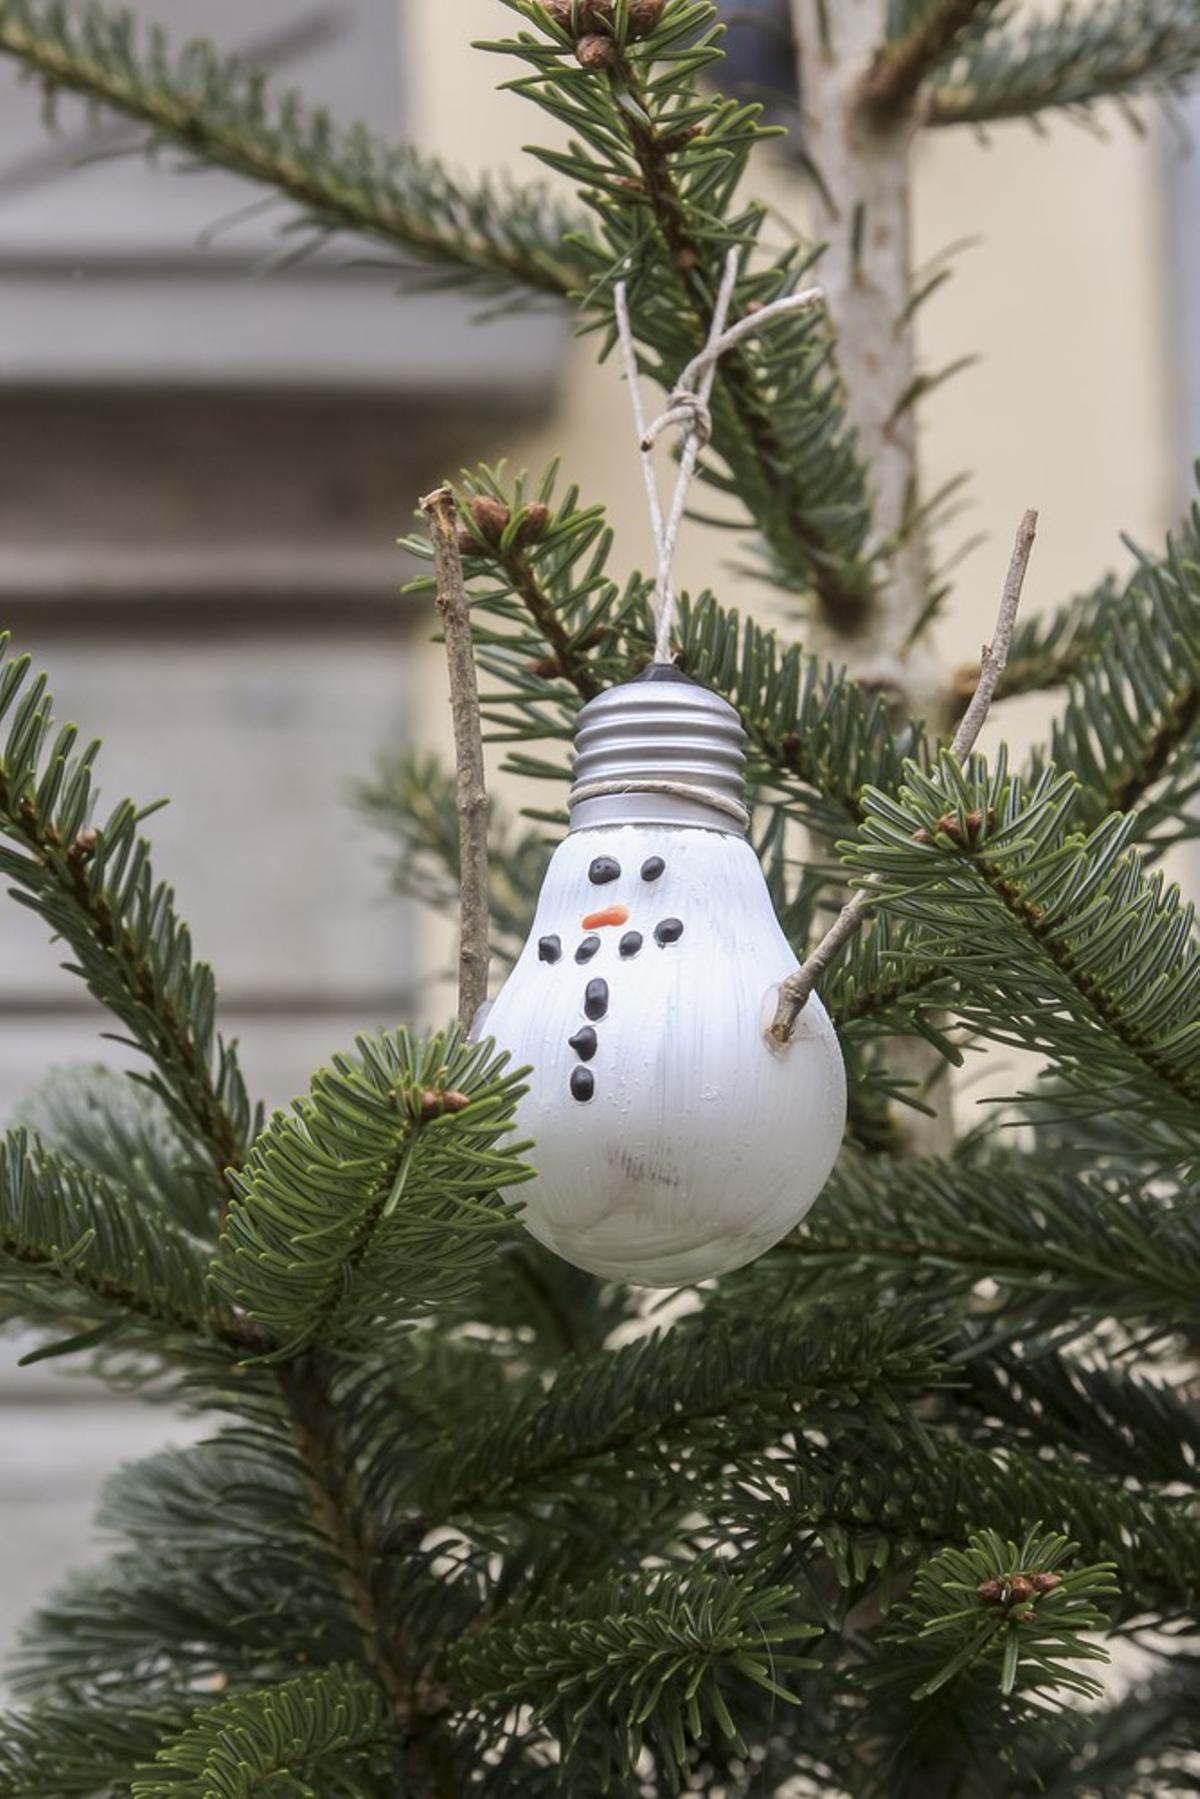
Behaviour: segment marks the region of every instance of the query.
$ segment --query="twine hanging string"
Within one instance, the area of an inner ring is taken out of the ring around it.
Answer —
[[[740,267],[741,250],[736,246],[728,253],[705,348],[684,368],[670,394],[666,410],[648,426],[643,405],[635,342],[629,314],[627,284],[623,279],[615,287],[616,322],[633,412],[656,550],[657,568],[653,604],[656,632],[654,662],[669,663],[676,606],[671,570],[690,488],[702,449],[711,441],[713,427],[709,404],[720,358],[742,340],[784,314],[812,306],[822,300],[822,289],[813,286],[770,303],[726,326]],[[671,428],[683,432],[677,477],[669,511],[664,516],[652,454],[657,439]]]

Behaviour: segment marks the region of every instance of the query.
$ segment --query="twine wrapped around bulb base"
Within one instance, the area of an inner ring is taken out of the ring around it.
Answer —
[[[655,664],[637,679],[610,689],[584,705],[577,722],[573,782],[568,801],[572,830],[627,823],[699,826],[745,837],[751,819],[745,803],[745,736],[735,711],[726,701],[671,665]]]

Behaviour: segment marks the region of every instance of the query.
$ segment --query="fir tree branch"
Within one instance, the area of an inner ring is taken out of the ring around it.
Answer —
[[[1112,809],[1119,812],[1129,811],[1139,804],[1170,767],[1177,752],[1189,742],[1200,718],[1200,679],[1188,682],[1185,690],[1173,698],[1155,730],[1140,746],[1140,753],[1121,772],[1112,787]]]
[[[211,1274],[216,1290],[266,1334],[276,1358],[286,1359],[315,1343],[350,1354],[390,1325],[399,1326],[464,1297],[492,1260],[513,1208],[497,1195],[530,1176],[510,1138],[520,1082],[490,1044],[470,1045],[456,1032],[418,1042],[401,1030],[358,1042],[357,1057],[336,1056],[289,1113],[277,1113],[250,1151],[216,1253]]]
[[[171,889],[152,880],[148,845],[137,829],[145,814],[123,801],[98,830],[87,826],[96,802],[91,770],[98,744],[76,754],[77,732],[65,726],[44,752],[53,721],[44,676],[28,682],[29,657],[0,663],[0,720],[11,714],[9,735],[0,757],[0,834],[18,847],[0,847],[0,872],[14,882],[14,893],[68,943],[78,960],[74,966],[96,998],[120,1019],[156,1068],[153,1083],[180,1125],[204,1147],[222,1184],[241,1161],[253,1119],[235,1053],[214,1031],[215,989],[210,968],[193,960],[190,935],[175,913]],[[0,656],[9,639],[0,634]]]
[[[413,1694],[401,1673],[402,1653],[380,1608],[374,1579],[379,1565],[376,1545],[362,1510],[356,1471],[344,1447],[340,1420],[330,1391],[328,1375],[310,1351],[278,1367],[277,1380],[290,1420],[295,1446],[309,1494],[311,1511],[318,1534],[328,1548],[338,1586],[362,1648],[364,1663],[388,1698],[394,1722],[408,1730],[413,1724]]]
[[[1096,827],[1109,813],[1138,811],[1138,836],[1156,849],[1190,833],[1189,803],[1200,786],[1197,758],[1200,742],[1200,517],[1193,516],[1177,542],[1170,541],[1160,558],[1144,557],[1122,600],[1085,617],[1090,646],[1075,668],[1061,712],[1052,729],[1048,759],[1077,773],[1082,785],[1077,807],[1081,824]],[[1034,775],[1043,764],[1035,757]]]
[[[881,1634],[880,1652],[864,1683],[872,1695],[891,1688],[920,1703],[952,1683],[970,1692],[977,1675],[995,1682],[1005,1696],[1019,1690],[1054,1694],[1057,1688],[1092,1700],[1103,1696],[1102,1685],[1076,1668],[1078,1661],[1109,1662],[1108,1652],[1079,1633],[1100,1631],[1109,1625],[1109,1612],[1097,1604],[1119,1596],[1112,1563],[1076,1566],[1078,1543],[1033,1526],[1019,1543],[993,1529],[972,1533],[965,1546],[946,1548],[917,1570],[911,1586]]]
[[[895,1016],[897,1009],[906,1009],[909,1002],[938,1005],[948,984],[946,972],[935,963],[898,962],[880,964],[874,979],[868,982],[848,974],[843,982],[837,977],[848,969],[845,961],[833,972],[825,990],[825,1000],[840,1033],[850,1031],[857,1025],[877,1025]]]
[[[1000,4],[1000,0],[928,0],[904,32],[881,47],[859,90],[858,104],[869,115],[886,121],[905,111],[912,104],[930,72],[947,58],[967,32],[978,26]]]
[[[564,245],[582,222],[552,204],[541,190],[521,191],[488,181],[473,190],[452,179],[438,163],[376,139],[362,127],[340,132],[322,110],[308,109],[295,94],[273,95],[257,72],[197,41],[172,58],[160,31],[141,41],[130,14],[91,4],[80,20],[49,0],[0,0],[0,54],[7,54],[45,83],[111,107],[149,130],[149,145],[166,144],[271,188],[295,202],[318,232],[349,229],[456,277],[493,289],[521,288],[560,297],[581,285],[582,269]]]
[[[948,69],[929,95],[924,117],[932,125],[974,124],[1032,115],[1050,108],[1084,109],[1103,99],[1178,91],[1200,65],[1200,19],[1191,0],[1106,0],[1100,5],[1083,8],[1068,2],[1055,17],[1035,18],[1004,33],[990,33]]]
[[[501,1412],[448,1439],[420,1473],[424,1508],[434,1519],[511,1509],[518,1497],[559,1492],[607,1465],[645,1479],[648,1455],[706,1466],[726,1460],[736,1445],[761,1445],[787,1428],[814,1427],[853,1408],[861,1424],[867,1407],[881,1422],[935,1374],[939,1362],[929,1332],[894,1314],[884,1325],[855,1316],[829,1314],[794,1332],[743,1330],[734,1336],[715,1330],[699,1339],[677,1333],[567,1365],[550,1391],[528,1382]]]
[[[344,1060],[326,1080],[311,1115],[321,1144],[280,1120],[233,1181],[236,1196],[218,1244],[216,1274],[237,1296],[229,1312],[206,1287],[206,1262],[194,1238],[162,1214],[145,1211],[101,1177],[29,1157],[20,1139],[11,1144],[0,1206],[0,1248],[26,1310],[90,1330],[61,1347],[80,1348],[124,1333],[136,1347],[167,1348],[177,1332],[197,1355],[207,1338],[227,1353],[282,1356],[325,1331],[349,1333],[407,1298],[459,1292],[503,1213],[473,1200],[470,1189],[487,1194],[518,1165],[491,1147],[510,1127],[512,1083],[479,1087],[480,1051],[453,1050],[440,1041],[414,1057],[363,1048],[369,1077]],[[46,759],[40,755],[51,721],[43,680],[23,692],[27,666],[19,661],[0,670],[0,715],[13,714],[0,768],[0,823],[19,848],[0,851],[0,864],[45,918],[73,944],[93,992],[128,1023],[155,1058],[162,1097],[217,1167],[239,1160],[249,1110],[232,1057],[222,1049],[212,1074],[212,976],[192,963],[189,937],[174,915],[169,889],[154,887],[134,807],[123,805],[101,831],[89,831],[92,749],[74,759],[74,730],[62,731]],[[326,1532],[348,1471],[313,1431],[301,1429],[298,1441],[313,1493],[326,1499],[316,1526]],[[305,1424],[330,1404],[329,1372],[310,1357],[300,1371],[285,1358],[277,1376],[281,1393]],[[455,1126],[459,1152],[408,1144],[436,1116]],[[315,1181],[321,1212],[317,1234],[296,1240],[298,1211]],[[376,1116],[377,1182],[363,1148],[373,1099]],[[405,1207],[400,1205],[398,1156],[417,1165]],[[273,1180],[283,1198],[277,1242],[268,1221]],[[339,1217],[348,1182],[359,1209]],[[352,1612],[362,1626],[362,1594],[356,1587]],[[368,1242],[375,1250],[368,1279],[362,1267]],[[401,1214],[394,1229],[383,1218],[390,1206]],[[332,1215],[341,1233],[336,1243],[328,1233]],[[345,1152],[320,1153],[345,1138]],[[393,1686],[404,1676],[389,1662]],[[392,1084],[403,1091],[401,1117]]]
[[[1003,904],[1010,918],[1017,923],[1072,987],[1083,1007],[1094,1014],[1124,1049],[1152,1075],[1186,1104],[1200,1105],[1200,1065],[1183,1061],[1179,1055],[1158,1047],[1155,1033],[1129,1015],[1102,975],[1093,972],[1047,916],[1046,908],[1023,892],[1003,866],[982,855],[975,862],[980,877]]]
[[[129,1783],[165,1738],[183,1728],[195,1706],[186,1695],[154,1695],[108,1692],[102,1707],[70,1697],[36,1705],[18,1713],[0,1714],[0,1794],[5,1799],[90,1799],[127,1789]]]
[[[457,505],[452,488],[444,487],[420,501],[429,522],[438,584],[438,607],[442,616],[449,676],[456,759],[456,809],[459,839],[459,887],[458,1018],[463,1031],[469,1031],[475,1016],[487,999],[489,966],[488,803],[475,662],[469,608],[457,538]]]
[[[911,772],[898,798],[876,792],[861,841],[846,851],[851,867],[874,876],[872,893],[918,929],[920,954],[942,960],[960,983],[955,1008],[968,1025],[995,1039],[1022,1044],[1050,1058],[1061,1083],[1060,1102],[1080,1116],[1119,1106],[1126,1126],[1194,1142],[1200,1086],[1195,999],[1200,971],[1191,913],[1159,877],[1149,878],[1128,846],[1137,819],[1112,816],[1082,843],[1069,833],[1075,782],[1049,768],[1029,790],[1008,774],[1002,756],[991,776],[977,759],[965,772],[946,755],[936,777]]]
[[[716,1723],[726,1735],[736,1730],[721,1691],[719,1675],[751,1681],[776,1698],[796,1703],[796,1696],[784,1683],[794,1670],[820,1666],[813,1659],[787,1652],[780,1645],[806,1642],[820,1634],[820,1627],[795,1617],[795,1595],[786,1588],[754,1588],[732,1579],[716,1559],[683,1569],[663,1568],[641,1580],[617,1579],[572,1594],[568,1601],[530,1610],[522,1619],[494,1624],[469,1637],[452,1656],[455,1675],[483,1709],[503,1714],[517,1705],[532,1705],[559,1738],[565,1762],[592,1749],[602,1719],[616,1740],[612,1760],[626,1777],[636,1765],[647,1734],[682,1775],[687,1763],[687,1743],[701,1738]]]
[[[735,1318],[787,1315],[812,1305],[861,1298],[867,1280],[882,1292],[911,1290],[913,1283],[936,1290],[943,1307],[965,1301],[987,1280],[1000,1290],[989,1310],[1007,1328],[1020,1320],[1025,1330],[1047,1334],[1070,1322],[1108,1316],[1153,1332],[1200,1340],[1200,1301],[1194,1271],[1200,1259],[1200,1221],[1187,1209],[1140,1190],[1111,1186],[1094,1176],[1049,1172],[1038,1155],[993,1153],[956,1162],[842,1157],[819,1205],[773,1255],[725,1284],[712,1301],[720,1315]]]
[[[211,1191],[206,1168],[196,1165],[196,1144],[182,1132],[159,1096],[147,1085],[105,1065],[86,1065],[55,1068],[20,1104],[20,1122],[47,1150],[65,1157],[79,1170],[94,1174],[122,1189],[139,1208],[163,1215],[196,1238],[207,1238],[212,1226]]]
[[[577,640],[564,623],[554,600],[542,585],[532,565],[528,552],[514,541],[501,548],[498,561],[513,593],[521,602],[544,642],[554,666],[555,677],[567,680],[585,703],[603,690],[603,684]]]
[[[1014,1445],[996,1453],[933,1431],[881,1467],[870,1459],[835,1458],[822,1445],[804,1446],[791,1461],[777,1456],[743,1468],[728,1502],[716,1509],[742,1541],[758,1579],[799,1582],[814,1550],[827,1544],[849,1592],[858,1597],[875,1589],[888,1570],[944,1544],[960,1542],[970,1532],[987,1526],[1006,1535],[1037,1528],[1057,1529],[1081,1542],[1085,1554],[1115,1562],[1122,1588],[1122,1617],[1152,1616],[1168,1619],[1189,1613],[1200,1576],[1200,1550],[1187,1505],[1170,1492],[1126,1487],[1065,1451],[1051,1460]]]
[[[214,1166],[223,1170],[239,1167],[244,1155],[244,1124],[233,1115],[191,1026],[164,987],[161,967],[141,931],[124,923],[90,865],[103,850],[117,860],[133,829],[133,811],[115,813],[103,831],[82,833],[66,845],[53,823],[37,819],[29,804],[15,803],[12,787],[0,769],[0,825],[32,855],[30,861],[0,852],[0,871],[26,885],[35,908],[53,924],[60,924],[80,959],[90,989],[102,1003],[114,1004],[113,993],[102,976],[89,974],[88,963],[101,965],[107,977],[115,976],[125,998],[113,1007],[139,1035],[139,1046],[154,1058],[188,1124],[211,1148]]]
[[[1124,1482],[1130,1475],[1130,1444],[1137,1444],[1137,1481],[1142,1487],[1196,1486],[1200,1454],[1200,1418],[1185,1385],[1179,1392],[1162,1373],[1144,1374],[1118,1361],[1103,1365],[1061,1349],[1052,1351],[1037,1339],[966,1358],[959,1420],[964,1437],[996,1451],[1018,1444],[1032,1454],[1059,1455],[1066,1451],[1085,1459],[1100,1474]]]
[[[395,1729],[389,1727],[377,1687],[354,1669],[334,1668],[313,1671],[258,1692],[235,1695],[198,1709],[188,1727],[159,1747],[152,1767],[144,1767],[130,1787],[131,1799],[210,1799],[216,1792],[246,1799],[279,1790],[283,1780],[296,1791],[316,1792],[311,1782],[319,1778],[325,1799],[366,1799],[367,1792],[379,1793],[370,1766],[373,1749],[396,1746]]]
[[[239,1345],[235,1321],[214,1305],[205,1288],[206,1260],[195,1238],[168,1219],[137,1208],[115,1182],[97,1176],[41,1149],[19,1129],[0,1142],[0,1293],[16,1294],[24,1313],[46,1324],[82,1325],[111,1339],[132,1325],[134,1338],[143,1347],[148,1335],[136,1326],[157,1325],[176,1353],[179,1338]]]

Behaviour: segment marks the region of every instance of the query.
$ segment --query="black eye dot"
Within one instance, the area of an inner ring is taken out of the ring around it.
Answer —
[[[663,873],[665,869],[665,862],[663,858],[658,856],[649,857],[641,866],[641,878],[649,882],[657,880]]]
[[[538,954],[541,961],[549,963],[555,963],[561,958],[562,950],[561,940],[557,935],[543,936],[538,942]]]
[[[600,977],[588,983],[585,992],[584,1010],[587,1017],[594,1022],[603,1019],[607,1013],[609,994],[607,982]]]
[[[579,1067],[572,1071],[570,1078],[570,1090],[574,1098],[580,1102],[587,1102],[593,1098],[595,1087],[595,1080],[591,1069]]]
[[[677,918],[663,919],[655,928],[654,935],[656,941],[661,947],[676,942],[681,938],[684,928],[682,922]]]
[[[643,945],[643,935],[636,931],[629,931],[622,936],[619,946],[619,953],[622,958],[628,958],[637,954]]]
[[[589,1025],[583,1027],[568,1039],[569,1046],[573,1049],[581,1061],[588,1062],[595,1056],[598,1045],[597,1033],[593,1027]]]
[[[600,885],[609,883],[619,878],[621,871],[619,863],[612,857],[601,856],[592,860],[589,869],[589,879],[592,884]]]
[[[575,961],[581,964],[588,961],[596,954],[600,947],[600,938],[596,935],[589,935],[582,940],[575,953]]]

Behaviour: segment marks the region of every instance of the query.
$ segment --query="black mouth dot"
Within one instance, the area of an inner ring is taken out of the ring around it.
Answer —
[[[575,1052],[581,1061],[588,1062],[595,1056],[598,1045],[597,1033],[591,1025],[582,1028],[568,1039],[569,1045]]]
[[[583,1103],[592,1099],[595,1089],[595,1078],[590,1069],[580,1067],[573,1070],[570,1079],[570,1091],[576,1100]]]
[[[604,1018],[608,1010],[609,991],[607,982],[600,977],[589,982],[586,987],[584,1007],[585,1013],[590,1020],[598,1021]]]
[[[538,942],[538,954],[541,961],[552,964],[557,962],[561,958],[562,952],[561,940],[557,935],[543,936]]]
[[[643,863],[640,871],[642,879],[649,882],[656,881],[663,873],[665,869],[665,860],[657,855],[649,858]]]
[[[587,962],[596,954],[600,947],[600,938],[596,935],[589,935],[582,940],[575,952],[575,961],[581,964]]]
[[[679,940],[683,934],[684,926],[678,918],[666,918],[655,927],[654,936],[660,946],[665,946]]]
[[[640,950],[643,944],[643,935],[636,931],[629,931],[622,936],[619,946],[619,953],[622,958],[628,958],[636,955]]]
[[[609,883],[619,878],[621,871],[619,863],[612,857],[601,856],[593,859],[589,867],[589,879],[592,884],[600,885]]]

